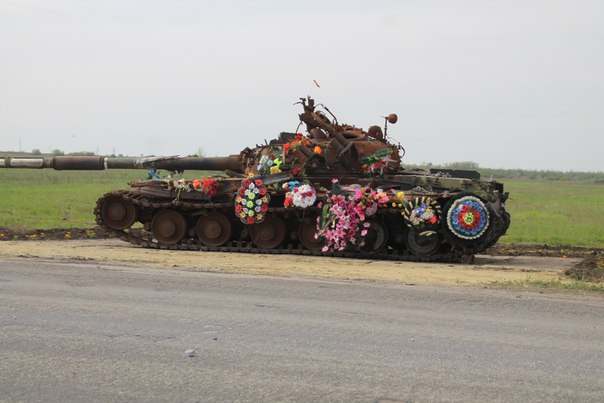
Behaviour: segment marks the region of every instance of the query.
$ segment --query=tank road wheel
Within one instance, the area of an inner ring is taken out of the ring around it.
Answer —
[[[376,221],[367,221],[370,225],[366,228],[367,232],[364,237],[365,245],[361,249],[367,252],[376,252],[380,251],[387,245],[389,236],[388,234],[388,230],[384,224],[380,222]]]
[[[183,215],[176,211],[172,210],[160,210],[154,217],[152,223],[152,232],[154,236],[160,244],[172,245],[177,243],[183,239],[187,230],[187,224]]]
[[[200,217],[197,223],[196,230],[198,236],[200,240],[204,245],[217,247],[225,244],[231,238],[232,230],[232,226],[227,216],[221,212],[214,211]]]
[[[428,256],[432,255],[438,251],[440,244],[440,240],[438,234],[433,232],[429,235],[426,234],[422,235],[413,229],[409,229],[405,238],[408,250],[415,256]]]
[[[303,222],[300,226],[298,232],[298,237],[300,242],[304,248],[313,251],[319,251],[324,247],[324,242],[320,239],[315,239],[316,229],[316,219]]]
[[[128,228],[135,222],[137,214],[135,206],[129,201],[125,200],[120,196],[113,196],[104,201],[102,208],[102,217],[104,224],[110,228],[117,230],[122,230]]]
[[[286,225],[280,217],[270,214],[272,215],[267,215],[264,221],[258,224],[251,225],[251,236],[253,241],[259,248],[270,249],[276,248],[277,246],[281,245],[285,238],[286,234]]]

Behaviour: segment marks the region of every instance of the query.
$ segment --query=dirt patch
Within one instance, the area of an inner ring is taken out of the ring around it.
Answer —
[[[85,229],[81,228],[56,229],[34,230],[16,229],[12,228],[0,227],[0,241],[4,241],[11,240],[15,241],[20,240],[49,240],[80,239],[106,239],[112,237],[103,228],[99,227]]]
[[[594,248],[580,247],[565,245],[560,246],[544,245],[516,244],[509,244],[501,243],[495,245],[487,250],[486,254],[490,255],[505,256],[541,256],[558,257],[583,258],[594,253],[604,254],[604,248]]]
[[[565,275],[578,280],[596,282],[604,282],[604,255],[601,253],[592,253],[573,266],[565,271]]]
[[[498,244],[488,250],[487,253],[500,256],[544,256],[570,258],[577,258],[582,259],[572,267],[564,271],[564,274],[570,278],[577,280],[595,282],[600,282],[604,281],[604,249],[600,248],[592,248],[565,246],[535,245]]]

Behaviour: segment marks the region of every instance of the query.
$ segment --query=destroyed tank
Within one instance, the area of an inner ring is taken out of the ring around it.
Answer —
[[[475,254],[483,252],[505,234],[510,224],[510,216],[504,208],[508,195],[500,182],[481,180],[478,172],[462,170],[434,170],[404,169],[400,163],[405,148],[387,136],[388,125],[398,121],[395,113],[384,117],[384,127],[372,126],[366,130],[347,124],[340,124],[328,108],[307,97],[299,101],[303,109],[296,132],[281,132],[278,138],[227,157],[172,157],[116,158],[98,156],[31,158],[0,158],[0,166],[10,168],[52,168],[59,170],[148,169],[151,178],[132,183],[128,189],[112,191],[99,198],[94,212],[98,226],[128,242],[151,248],[320,255],[430,261],[471,261]],[[161,179],[158,171],[177,172],[188,170],[222,171],[219,175],[187,180]]]

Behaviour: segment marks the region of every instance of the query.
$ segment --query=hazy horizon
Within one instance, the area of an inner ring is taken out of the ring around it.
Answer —
[[[5,0],[0,5],[0,150],[89,151],[102,154],[147,155],[190,155],[202,148],[206,155],[229,155],[276,137],[280,131],[295,131],[301,106],[292,104],[308,94],[331,109],[340,122],[366,128],[383,122],[382,116],[397,112],[400,122],[389,127],[389,135],[407,149],[403,164],[473,161],[487,168],[595,172],[604,172],[601,151],[604,147],[604,29],[604,3],[597,1],[413,1],[308,1],[292,4],[272,0],[211,2],[182,0],[171,2],[130,0],[97,2],[65,0]]]

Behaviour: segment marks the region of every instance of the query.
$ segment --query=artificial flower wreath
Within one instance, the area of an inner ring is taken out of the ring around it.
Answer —
[[[243,182],[237,193],[235,200],[235,210],[236,214],[244,224],[257,224],[264,221],[270,200],[270,196],[260,179],[246,179]]]

